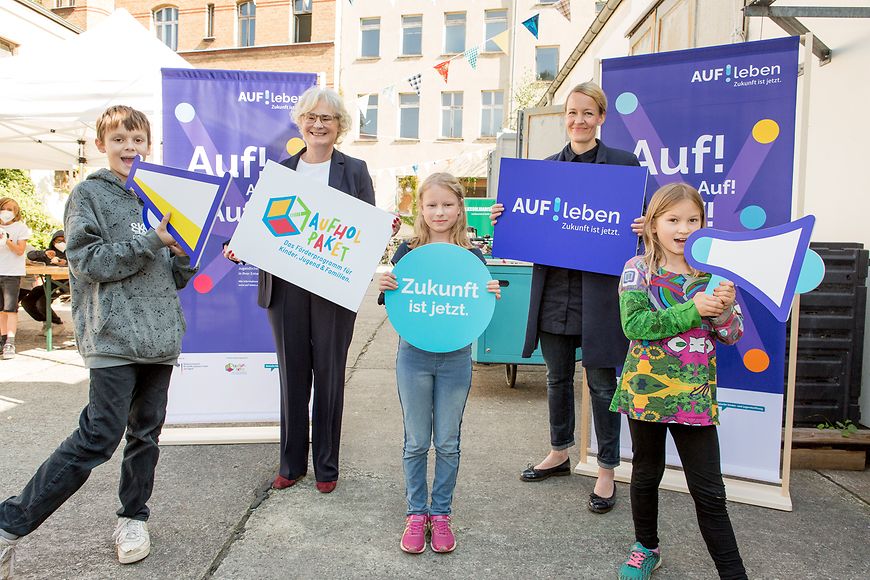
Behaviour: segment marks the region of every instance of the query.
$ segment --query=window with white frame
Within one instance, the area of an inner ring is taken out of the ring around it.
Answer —
[[[450,54],[461,53],[465,51],[466,21],[466,12],[459,13],[445,13],[445,39],[444,50],[445,54]]]
[[[379,57],[380,21],[378,16],[373,18],[363,18],[360,20],[361,36],[361,41],[360,56],[364,58],[372,58]]]
[[[495,137],[502,126],[504,114],[504,92],[500,90],[495,91],[482,91],[481,108],[481,137]]]
[[[484,18],[485,22],[485,38],[490,39],[508,29],[507,9],[498,9],[496,10],[486,10]],[[489,40],[485,43],[484,52],[502,52],[497,44],[491,40]]]
[[[62,8],[75,7],[75,0],[55,0],[54,4],[54,8]]]
[[[312,0],[294,0],[293,8],[294,12],[294,43],[311,42],[312,36]]]
[[[360,137],[366,139],[372,139],[377,137],[378,117],[378,94],[369,94],[366,106],[365,115],[360,114]]]
[[[420,98],[416,93],[403,93],[399,95],[400,119],[400,126],[399,137],[402,139],[419,139]]]
[[[157,37],[173,51],[177,51],[178,33],[178,7],[165,7],[154,12],[153,14]]]
[[[404,56],[414,56],[422,54],[422,15],[402,15],[402,47],[401,54]]]
[[[442,92],[442,109],[441,138],[462,138],[463,92]]]
[[[541,81],[553,81],[558,70],[558,64],[559,58],[558,51],[558,47],[536,47],[536,80]]]
[[[239,42],[239,47],[250,47],[255,45],[255,4],[252,0],[238,5]]]
[[[210,39],[214,38],[214,24],[215,8],[214,4],[207,4],[206,13],[206,23],[205,38]]]

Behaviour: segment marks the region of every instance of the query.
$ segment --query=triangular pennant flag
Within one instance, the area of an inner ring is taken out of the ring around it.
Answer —
[[[533,34],[536,39],[538,38],[538,30],[539,14],[536,14],[521,23],[526,27],[526,29]]]
[[[479,46],[475,46],[468,49],[463,53],[465,57],[472,69],[476,69],[478,55],[479,53]]]
[[[506,30],[491,38],[491,40],[496,44],[503,53],[508,54],[509,52],[508,48],[509,46],[509,34],[507,30]]]
[[[397,90],[395,85],[389,85],[381,90],[381,94],[388,100],[390,104],[395,105],[396,101],[396,96]]]
[[[357,106],[359,110],[360,115],[364,121],[366,120],[368,104],[369,102],[369,94],[360,96],[357,100]]]
[[[445,83],[449,82],[448,81],[448,71],[450,60],[442,62],[434,67],[443,78]]]
[[[407,78],[409,83],[415,91],[418,96],[420,96],[420,87],[422,83],[422,76],[419,72]]]
[[[559,0],[555,5],[554,3],[554,8],[558,10],[562,16],[566,18],[569,21],[571,21],[571,17],[570,0]]]
[[[146,225],[152,225],[147,218],[148,212],[161,221],[166,213],[172,212],[167,230],[190,257],[190,263],[194,268],[198,265],[218,213],[223,204],[231,179],[229,171],[220,177],[146,163],[136,156],[125,186],[133,190],[144,203],[143,216]]]

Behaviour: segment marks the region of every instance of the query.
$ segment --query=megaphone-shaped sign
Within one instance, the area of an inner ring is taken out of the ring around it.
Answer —
[[[218,212],[226,195],[231,179],[229,172],[219,177],[147,163],[137,156],[128,175],[126,187],[132,189],[143,201],[143,223],[150,228],[156,226],[148,218],[149,212],[161,221],[166,213],[171,212],[168,231],[189,256],[191,265],[198,265]]]
[[[809,215],[792,222],[766,229],[747,232],[732,232],[710,229],[701,229],[691,234],[687,240],[685,254],[687,262],[696,269],[713,274],[713,278],[708,286],[710,292],[721,278],[731,280],[739,287],[752,295],[773,314],[778,321],[785,322],[788,318],[794,295],[811,291],[820,284],[824,276],[824,264],[820,256],[808,247],[815,220],[814,216]]]

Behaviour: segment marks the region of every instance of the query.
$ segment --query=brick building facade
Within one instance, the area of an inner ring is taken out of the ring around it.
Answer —
[[[45,4],[55,13],[83,29],[93,26],[117,8],[124,8],[187,61],[197,68],[307,72],[321,73],[326,86],[335,86],[336,48],[336,0],[260,0],[256,1],[212,0],[44,0]]]

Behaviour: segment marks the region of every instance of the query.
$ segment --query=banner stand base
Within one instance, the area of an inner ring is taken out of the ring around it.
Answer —
[[[212,427],[189,427],[163,428],[159,441],[160,446],[181,445],[245,444],[270,443],[278,443],[280,439],[280,425],[274,425],[262,426]]]
[[[778,485],[724,477],[727,499],[730,501],[789,512],[793,510],[790,495],[784,491],[782,487]],[[660,489],[688,493],[687,485],[682,470],[667,467],[660,485]],[[578,462],[574,470],[574,474],[597,477],[599,467],[594,454],[589,453],[586,462]],[[632,464],[624,460],[615,470],[615,479],[620,482],[630,483]]]

